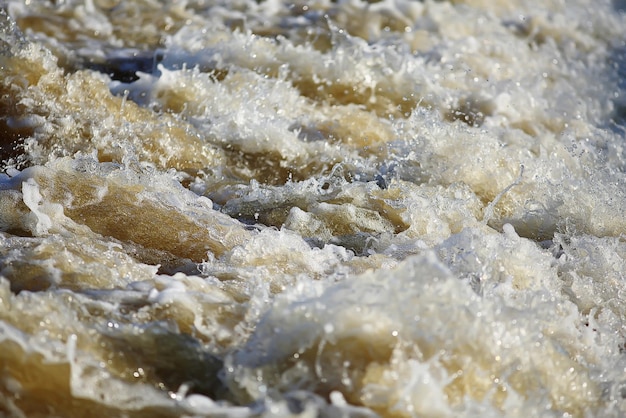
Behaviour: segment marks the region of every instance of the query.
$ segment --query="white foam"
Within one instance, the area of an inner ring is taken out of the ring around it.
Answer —
[[[624,416],[623,390],[626,250],[623,243],[626,214],[623,84],[626,19],[619,2],[547,2],[511,1],[419,2],[403,0],[289,3],[277,1],[189,2],[172,5],[120,2],[110,11],[102,1],[54,5],[33,0],[27,4],[11,0],[7,10],[47,47],[29,43],[0,56],[10,78],[2,86],[9,111],[17,105],[24,115],[7,119],[7,128],[34,132],[23,150],[30,168],[0,177],[0,218],[3,270],[14,290],[39,272],[51,288],[12,295],[3,278],[2,335],[26,352],[46,353],[47,358],[71,364],[71,397],[90,399],[124,411],[154,407],[193,415],[332,416],[362,415],[435,416]],[[62,295],[98,301],[107,321],[135,332],[143,324],[162,320],[222,361],[223,387],[213,396],[192,393],[190,384],[161,391],[150,384],[129,384],[100,363],[103,348],[88,345],[101,311],[56,303]],[[142,47],[154,54],[155,66],[133,82],[118,82],[90,70],[74,71],[75,58],[121,57],[110,48],[124,46],[124,53]],[[38,325],[48,310],[62,323],[56,328]],[[15,39],[12,23],[7,19],[0,40]],[[16,393],[23,383],[14,376],[4,382]]]

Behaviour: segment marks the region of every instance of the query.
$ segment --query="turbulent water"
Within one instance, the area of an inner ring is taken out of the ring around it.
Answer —
[[[626,2],[602,0],[300,1],[4,0],[0,7],[0,415],[15,417],[284,417],[557,417],[626,416]]]

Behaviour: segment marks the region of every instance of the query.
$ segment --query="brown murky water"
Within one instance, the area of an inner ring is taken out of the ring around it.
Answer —
[[[626,202],[625,173],[626,16],[622,2],[442,1],[204,1],[10,1],[0,2],[0,246],[0,412],[11,417],[327,416],[331,417],[622,416],[626,413]]]

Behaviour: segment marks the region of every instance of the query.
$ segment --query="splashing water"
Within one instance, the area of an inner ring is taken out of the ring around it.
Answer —
[[[626,146],[626,18],[623,2],[466,0],[462,1],[225,1],[7,0],[0,7],[0,412],[17,417],[329,416],[333,417],[620,416],[626,415]]]

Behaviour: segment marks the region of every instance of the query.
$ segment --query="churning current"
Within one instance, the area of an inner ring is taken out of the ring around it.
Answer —
[[[619,417],[626,415],[626,1],[451,0],[315,1],[2,0],[0,12],[0,416],[29,417]]]

